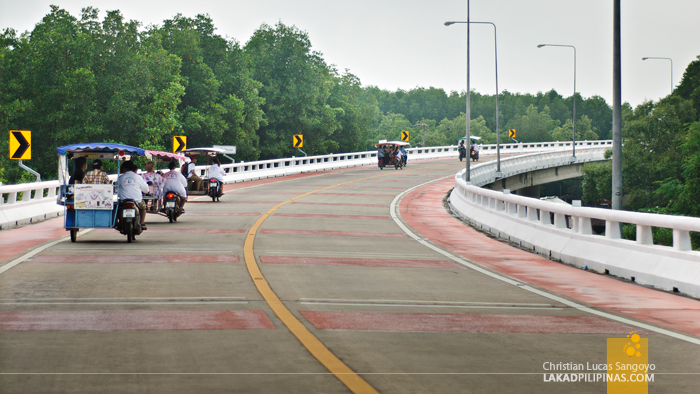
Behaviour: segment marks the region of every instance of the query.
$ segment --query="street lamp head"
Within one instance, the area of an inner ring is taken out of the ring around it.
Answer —
[[[547,45],[545,44],[540,44],[536,46],[539,48],[541,48]]]
[[[643,57],[642,60],[646,60],[649,58],[647,57]]]
[[[445,26],[449,26],[456,23],[457,22],[451,22],[449,21],[444,23]]]

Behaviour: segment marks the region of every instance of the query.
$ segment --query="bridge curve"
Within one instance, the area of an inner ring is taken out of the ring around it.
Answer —
[[[594,275],[498,242],[456,220],[444,209],[443,198],[455,185],[455,174],[464,164],[453,158],[411,161],[404,171],[383,171],[365,166],[305,173],[228,185],[221,203],[195,199],[187,208],[188,213],[175,223],[149,216],[149,229],[130,245],[116,231],[100,230],[81,233],[75,245],[62,236],[61,218],[2,232],[0,239],[0,373],[0,384],[9,391],[53,391],[116,392],[144,390],[169,393],[239,389],[250,392],[446,392],[510,392],[515,386],[522,392],[559,393],[562,387],[542,382],[546,362],[604,363],[606,337],[623,337],[636,329],[655,346],[650,359],[668,371],[700,372],[695,362],[700,354],[700,307],[697,301]],[[349,369],[350,383],[326,356],[318,356],[306,343],[310,334]],[[655,388],[666,392],[688,386],[689,380],[656,379]],[[297,322],[281,317],[274,303],[279,302]],[[89,377],[65,374],[58,381],[52,373],[95,373]],[[266,297],[260,287],[269,286],[279,301]],[[41,237],[33,245],[18,243],[34,234]],[[590,392],[590,386],[567,386],[568,391]],[[299,325],[309,333],[298,336],[292,327]]]

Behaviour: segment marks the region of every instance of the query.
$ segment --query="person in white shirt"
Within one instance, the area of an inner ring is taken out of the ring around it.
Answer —
[[[163,195],[165,196],[167,192],[172,192],[177,193],[180,197],[180,208],[182,209],[182,213],[184,213],[184,206],[187,200],[187,179],[179,172],[174,169],[178,166],[174,161],[169,163],[168,167],[170,170],[169,172],[164,174],[165,179],[165,183],[163,189]]]
[[[209,173],[209,177],[215,179],[221,183],[223,185],[224,182],[225,172],[221,167],[220,165],[220,161],[216,158],[215,158],[211,160],[213,164],[209,167],[208,171]]]
[[[146,230],[145,220],[146,216],[146,208],[143,199],[143,193],[149,193],[149,188],[145,180],[135,172],[138,170],[135,164],[130,160],[123,163],[122,168],[126,171],[120,175],[117,180],[118,190],[118,200],[132,199],[138,207],[140,212],[140,224],[142,230]]]
[[[225,172],[220,166],[220,161],[216,158],[212,158],[212,164],[208,170],[209,178],[214,179],[219,182],[218,198],[219,197],[223,196],[223,186],[224,182]]]
[[[400,149],[397,148],[396,152],[395,150],[395,158],[403,164],[403,153]]]
[[[185,178],[194,182],[194,191],[198,191],[202,190],[202,178],[196,175],[195,171],[197,160],[197,156],[191,156],[191,162],[188,163],[186,167],[186,173],[182,174]]]

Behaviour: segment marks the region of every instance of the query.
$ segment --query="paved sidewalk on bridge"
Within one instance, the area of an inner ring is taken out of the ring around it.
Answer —
[[[454,180],[450,178],[420,187],[405,196],[400,203],[400,212],[402,219],[421,236],[442,247],[487,268],[550,291],[590,305],[596,308],[644,321],[673,330],[700,336],[700,301],[645,287],[562,264],[507,244],[488,236],[450,215],[443,206],[443,197],[454,185]]]

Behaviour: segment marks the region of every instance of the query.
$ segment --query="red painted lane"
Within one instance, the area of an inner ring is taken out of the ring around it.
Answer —
[[[8,259],[37,246],[45,242],[54,240],[67,235],[67,231],[63,227],[63,217],[50,220],[14,229],[2,230],[0,237],[0,261]]]
[[[354,196],[375,197],[395,197],[395,194],[380,194],[358,193],[331,193],[321,192],[319,193],[313,193],[313,195],[339,196]]]
[[[419,234],[437,244],[476,263],[556,293],[581,301],[599,308],[695,335],[700,335],[700,301],[650,289],[571,267],[548,260],[540,256],[513,247],[488,237],[449,215],[442,206],[442,198],[454,185],[454,179],[447,179],[418,188],[405,196],[400,203],[400,211],[403,219]],[[463,240],[469,239],[468,249]]]
[[[143,234],[162,233],[187,233],[210,234],[222,234],[243,233],[248,230],[242,229],[206,229],[184,228],[167,228],[155,227],[151,225]],[[116,231],[113,229],[99,229],[95,232],[103,233],[107,232],[111,233]]]
[[[261,234],[279,235],[302,235],[325,236],[335,236],[358,237],[375,237],[398,238],[407,238],[406,234],[394,233],[377,233],[363,232],[341,231],[325,231],[303,230],[266,229],[260,231]]]
[[[260,216],[261,214],[262,213],[254,212],[220,212],[212,211],[208,212],[202,211],[197,211],[192,213],[197,216]]]
[[[406,187],[400,187],[378,186],[364,186],[346,185],[342,185],[340,186],[336,186],[336,188],[340,188],[363,189],[373,189],[375,190],[392,189],[404,190],[408,188]],[[327,185],[310,185],[306,184],[305,187],[328,187],[335,186],[331,184]]]
[[[186,204],[191,204],[195,203],[198,204],[202,203],[209,204],[217,204],[215,205],[222,204],[268,204],[275,205],[285,201],[285,200],[264,201],[258,200],[252,200],[248,201],[242,200],[228,200],[213,202],[206,200],[191,200]]]
[[[311,202],[293,202],[291,204],[317,205],[326,206],[339,206],[362,207],[379,207],[383,208],[388,206],[388,204],[367,204],[345,203],[333,203]]]
[[[409,313],[320,311],[299,311],[303,316],[318,329],[359,330],[382,331],[441,332],[471,332],[516,333],[571,334],[604,334],[617,335],[628,334],[635,328],[593,316],[514,315],[464,314]]]
[[[119,254],[106,256],[102,255],[47,255],[45,254],[28,261],[27,263],[90,263],[103,264],[154,263],[239,263],[238,255],[209,255],[205,254],[189,255],[121,255]]]
[[[382,216],[354,215],[340,215],[318,214],[308,214],[286,213],[274,213],[273,216],[294,217],[317,218],[347,219],[354,219],[377,220],[389,220],[390,218],[386,216]]]
[[[393,259],[373,259],[349,258],[302,257],[266,256],[260,256],[262,263],[269,264],[313,265],[342,266],[382,267],[411,268],[441,268],[458,269],[464,267],[450,261],[438,260],[415,260]]]
[[[113,311],[12,311],[0,312],[0,331],[111,331],[134,330],[223,330],[246,329],[274,329],[274,326],[263,310],[220,310],[202,311],[198,310],[176,311],[115,310]]]
[[[417,180],[407,179],[390,179],[378,178],[374,178],[372,179],[366,179],[361,181],[364,182],[379,182],[383,183],[388,182],[396,182],[411,183],[415,183],[416,181]]]
[[[239,183],[232,184],[228,184],[224,185],[224,191],[228,191],[233,190],[255,186],[278,182],[288,180],[295,180],[301,178],[305,178],[322,174],[328,173],[330,171],[320,171],[318,172],[290,175],[282,177],[269,178],[260,180],[243,182]]]

